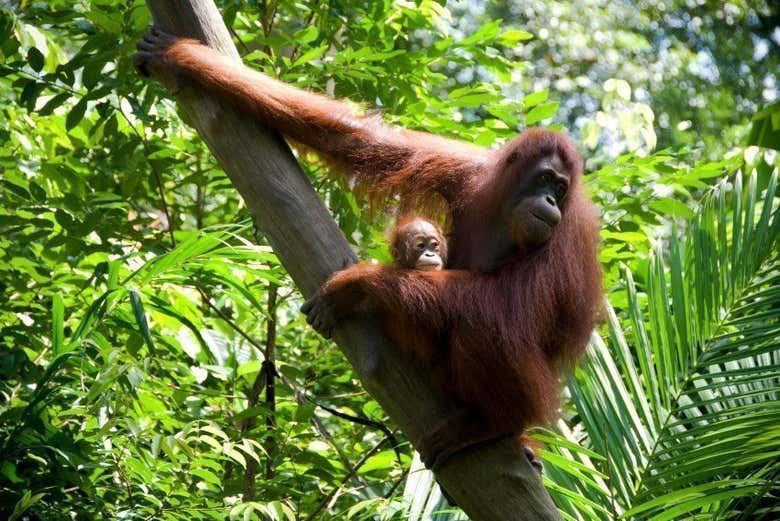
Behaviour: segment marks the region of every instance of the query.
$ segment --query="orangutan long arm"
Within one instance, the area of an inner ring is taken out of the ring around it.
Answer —
[[[402,318],[409,324],[421,324],[429,331],[441,331],[446,328],[448,313],[446,286],[464,278],[465,271],[451,270],[430,272],[379,265],[364,262],[341,271],[329,279],[320,291],[302,307],[309,323],[327,337],[336,323],[357,312],[379,313]]]
[[[252,114],[265,125],[278,131],[290,138],[319,152],[328,160],[343,168],[368,190],[380,194],[386,193],[411,194],[422,197],[437,191],[449,201],[456,200],[470,179],[487,167],[488,151],[460,141],[451,140],[425,133],[396,128],[382,123],[378,118],[361,116],[349,104],[302,90],[231,61],[195,40],[177,40],[165,53],[165,61],[175,74],[192,79],[222,99],[226,99]]]
[[[449,270],[446,275],[442,272],[427,272],[418,270],[397,268],[385,265],[380,265],[364,262],[336,273],[324,286],[323,290],[346,308],[356,305],[354,299],[359,298],[363,308],[369,310],[387,311],[396,316],[403,316],[415,321],[419,319],[433,329],[444,323],[443,287],[447,276],[454,276],[455,270]]]

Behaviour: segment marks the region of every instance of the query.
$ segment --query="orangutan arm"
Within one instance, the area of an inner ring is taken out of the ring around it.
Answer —
[[[153,28],[138,44],[139,53],[135,55],[135,65],[142,74],[169,76],[193,80],[221,99],[227,100],[255,117],[265,125],[278,131],[293,140],[317,151],[327,160],[342,168],[368,191],[378,194],[409,195],[422,198],[436,191],[450,202],[458,199],[472,177],[484,169],[489,154],[484,149],[462,142],[443,138],[425,133],[395,128],[382,123],[378,118],[361,116],[347,103],[305,91],[269,77],[226,58],[214,50],[191,39],[182,39]]]
[[[335,325],[358,312],[379,313],[399,318],[411,325],[419,325],[429,331],[441,330],[445,327],[449,308],[446,304],[445,286],[466,272],[456,270],[426,271],[398,268],[364,262],[334,274],[317,293],[300,308],[307,316],[307,320],[318,332],[329,338]]]

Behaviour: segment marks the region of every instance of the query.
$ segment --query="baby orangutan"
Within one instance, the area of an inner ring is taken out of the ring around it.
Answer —
[[[447,259],[447,244],[438,225],[425,218],[417,216],[410,216],[400,219],[391,236],[390,243],[390,251],[396,267],[426,271],[436,271],[444,269]]]

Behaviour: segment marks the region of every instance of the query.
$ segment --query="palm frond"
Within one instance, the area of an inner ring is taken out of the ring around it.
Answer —
[[[682,240],[674,232],[665,248],[659,243],[652,256],[643,296],[628,269],[625,275],[628,298],[627,318],[622,322],[608,305],[607,328],[610,348],[596,337],[589,347],[588,364],[579,371],[569,390],[578,415],[576,428],[583,429],[582,443],[606,458],[606,468],[597,464],[591,468],[608,476],[608,488],[599,490],[575,488],[595,501],[615,496],[611,517],[661,520],[716,513],[723,519],[741,517],[750,509],[754,514],[780,511],[776,498],[765,498],[780,468],[780,403],[777,399],[780,380],[780,256],[776,250],[780,233],[780,212],[776,209],[777,171],[760,195],[755,172],[744,187],[739,173],[730,187],[724,180],[705,202]],[[551,478],[558,479],[558,471],[551,469]]]

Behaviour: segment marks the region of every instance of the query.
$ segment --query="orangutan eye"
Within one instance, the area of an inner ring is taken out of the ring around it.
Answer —
[[[553,177],[553,173],[549,170],[545,170],[541,172],[538,178],[540,186],[552,186],[554,180]]]
[[[425,243],[423,242],[421,242],[417,244],[417,249],[422,250],[425,248]]]

